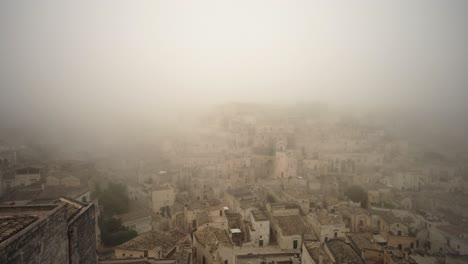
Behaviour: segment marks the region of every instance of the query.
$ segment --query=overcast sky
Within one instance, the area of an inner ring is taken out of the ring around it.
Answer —
[[[464,0],[385,0],[350,1],[310,0],[247,0],[225,1],[219,0],[113,1],[38,1],[6,0],[0,2],[0,110],[4,117],[27,118],[42,122],[42,118],[68,118],[76,120],[99,116],[150,116],[162,113],[169,107],[230,101],[286,102],[303,101],[320,101],[349,104],[384,105],[407,107],[414,106],[451,111],[463,111],[468,94],[468,1]]]

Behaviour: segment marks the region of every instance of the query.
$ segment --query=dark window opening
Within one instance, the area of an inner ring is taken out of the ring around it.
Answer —
[[[293,249],[297,249],[298,247],[298,240],[293,240]]]

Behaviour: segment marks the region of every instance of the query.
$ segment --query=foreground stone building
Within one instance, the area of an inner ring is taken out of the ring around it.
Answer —
[[[46,264],[51,263],[92,264],[97,263],[96,249],[95,220],[94,204],[84,204],[71,199],[61,198],[56,204],[21,206],[0,206],[0,263],[19,264],[33,264],[37,263]]]

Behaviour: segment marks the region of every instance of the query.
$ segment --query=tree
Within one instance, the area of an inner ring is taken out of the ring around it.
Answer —
[[[120,218],[108,217],[110,218],[101,219],[99,223],[101,231],[101,238],[104,245],[109,246],[114,246],[119,245],[137,236],[136,230],[130,230],[126,227],[122,225]]]
[[[104,214],[109,217],[116,214],[120,214],[128,212],[129,206],[129,200],[126,188],[125,186],[120,184],[110,183],[106,190],[100,192],[99,199],[100,202],[103,206],[104,210]]]
[[[345,192],[345,195],[354,202],[360,202],[362,208],[367,208],[368,204],[368,195],[366,191],[361,187],[356,185],[352,185],[354,186],[350,186]]]
[[[129,211],[129,200],[126,188],[125,186],[120,184],[110,183],[107,189],[103,190],[97,188],[96,194],[98,197],[100,202],[103,206],[104,210],[101,218],[99,222],[101,231],[101,238],[104,245],[109,246],[113,246],[121,244],[138,235],[134,230],[129,230],[127,227],[123,226],[120,218],[116,218],[115,215],[125,213]]]

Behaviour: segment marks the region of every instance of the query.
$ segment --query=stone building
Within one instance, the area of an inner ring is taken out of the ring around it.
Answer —
[[[231,240],[227,231],[225,230],[212,227],[207,227],[202,229],[198,230],[194,233],[193,245],[196,251],[196,263],[201,264],[229,264],[229,263],[233,264],[235,259],[234,250],[234,245]]]
[[[262,206],[260,206],[257,198],[252,191],[246,188],[233,188],[235,189],[230,189],[225,192],[224,202],[231,211],[242,214],[243,219],[249,219],[250,213],[253,210],[259,209]]]
[[[327,252],[328,252],[333,262],[333,263],[348,264],[364,264],[364,261],[354,249],[353,249],[351,245],[339,239],[332,239],[325,243]]]
[[[114,251],[115,257],[119,259],[138,259],[143,258],[158,259],[167,258],[173,255],[177,252],[177,247],[190,239],[187,233],[175,229],[168,232],[148,232],[140,235],[116,247]]]
[[[77,187],[81,185],[81,183],[80,179],[70,174],[65,173],[61,172],[53,172],[46,176],[46,185],[49,186],[58,186],[73,187]]]
[[[9,187],[28,186],[38,182],[41,180],[41,172],[39,168],[31,167],[26,167],[18,169],[15,172],[13,181],[9,184]]]
[[[369,240],[369,235],[362,233],[358,233],[356,234],[348,234],[348,239],[349,237],[350,244],[363,259],[367,263],[383,263],[384,253],[383,249],[379,244],[373,243]]]
[[[373,226],[376,226],[380,233],[386,238],[390,235],[405,236],[409,236],[409,229],[408,225],[404,221],[404,220],[396,216],[392,211],[380,210],[371,210],[372,218],[372,222]]]
[[[270,221],[265,214],[265,213],[259,210],[253,210],[250,216],[251,229],[250,227],[250,241],[256,246],[263,247],[269,245],[270,235]]]
[[[300,213],[300,208],[297,204],[291,203],[285,203],[279,202],[277,203],[270,203],[266,204],[266,206],[268,213],[272,216],[280,216],[299,215]]]
[[[297,175],[297,160],[293,151],[289,150],[285,151],[276,151],[275,155],[274,168],[274,172],[275,178],[295,178]]]
[[[468,232],[461,226],[457,226],[449,224],[441,224],[439,225],[432,225],[428,228],[429,234],[426,245],[429,252],[436,253],[449,253],[453,252],[458,255],[462,255],[464,256],[468,255]]]
[[[323,246],[320,242],[316,241],[305,241],[302,246],[301,263],[304,264],[331,264],[333,263],[331,259],[328,255]]]
[[[407,252],[404,253],[398,250],[394,249],[387,249],[385,250],[384,251],[384,264],[413,264],[417,263],[414,259],[410,258]]]
[[[169,186],[153,186],[151,200],[152,198],[152,209],[156,214],[160,214],[163,208],[169,208],[169,209],[174,205],[175,201],[175,192],[173,188]]]
[[[21,206],[0,206],[0,263],[18,264],[53,263],[90,264],[97,263],[96,249],[95,220],[94,204],[85,204],[69,199],[61,198],[56,204]]]
[[[281,249],[285,250],[300,251],[302,240],[304,235],[312,235],[311,229],[299,215],[290,215],[288,216],[276,216],[272,218],[272,228],[273,234],[276,239],[277,243]]]
[[[321,242],[326,242],[330,239],[337,238],[344,238],[347,232],[349,232],[349,228],[347,228],[340,215],[328,214],[323,214],[319,213],[317,214],[309,214],[307,217],[308,222],[312,225],[313,230],[318,237]]]
[[[364,209],[365,208],[347,206],[343,206],[336,209],[337,212],[341,214],[346,225],[350,230],[350,232],[363,232],[367,231],[371,229],[371,216],[368,210]]]

